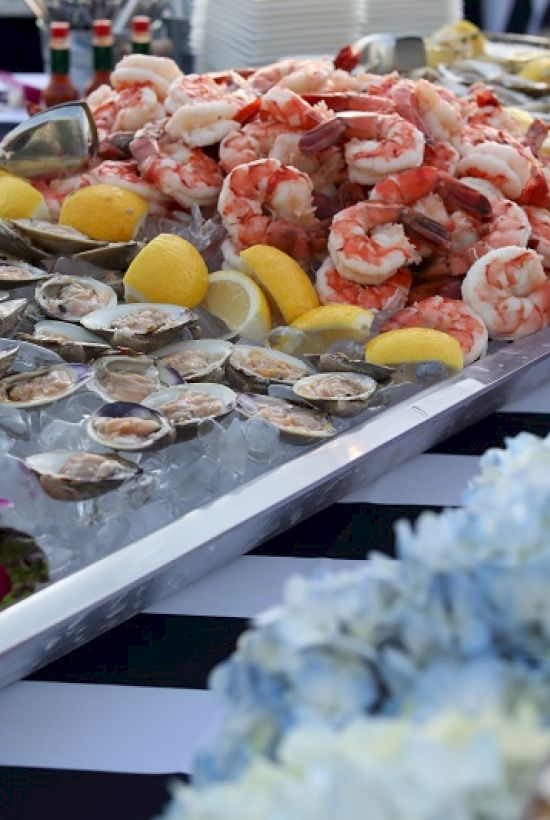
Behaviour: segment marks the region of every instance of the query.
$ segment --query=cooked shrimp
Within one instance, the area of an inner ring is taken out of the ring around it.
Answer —
[[[351,181],[366,185],[373,185],[389,174],[422,165],[424,153],[424,138],[422,133],[409,122],[398,115],[386,115],[370,113],[343,112],[334,119],[320,125],[303,137],[300,143],[301,151],[308,156],[319,152],[345,138],[345,157]]]
[[[450,299],[435,295],[401,310],[384,323],[381,328],[381,332],[408,327],[421,327],[435,329],[447,333],[457,339],[461,347],[466,365],[485,355],[488,341],[488,332],[483,320],[473,309],[460,300]]]
[[[302,134],[298,133],[281,133],[276,137],[268,154],[269,158],[276,159],[285,165],[291,165],[310,176],[315,192],[323,192],[332,193],[335,184],[343,180],[345,176],[345,164],[343,154],[338,146],[331,146],[317,155],[307,157],[302,154],[299,145]]]
[[[137,162],[143,177],[149,182],[155,185],[162,194],[173,199],[185,208],[189,208],[194,204],[201,206],[207,206],[215,203],[222,186],[222,174],[215,160],[207,156],[199,149],[175,143],[159,140],[155,134],[145,128],[137,133],[130,147],[133,155]]]
[[[234,118],[240,108],[236,103],[221,99],[180,106],[172,115],[166,125],[166,131],[173,140],[182,140],[188,145],[198,147],[213,145],[219,142],[229,133],[239,129],[239,124]]]
[[[236,166],[224,180],[218,203],[218,209],[225,227],[237,251],[258,243],[274,245],[300,260],[306,259],[311,255],[313,238],[319,226],[315,218],[312,203],[313,186],[307,175],[290,166],[285,166],[274,159],[262,159],[245,165]]]
[[[276,85],[281,85],[294,91],[299,94],[321,90],[335,70],[331,61],[327,59],[315,60],[308,60],[284,60],[266,66],[255,71],[249,79],[250,85],[255,91],[263,93]]]
[[[487,125],[500,130],[504,130],[514,137],[521,139],[523,135],[522,130],[515,118],[503,107],[501,102],[491,89],[478,86],[470,98],[463,100],[463,108],[466,112],[466,119],[469,125]]]
[[[479,144],[472,148],[459,162],[457,168],[457,175],[461,177],[466,176],[479,177],[487,180],[493,184],[507,197],[513,199],[519,198],[529,182],[531,175],[531,169],[532,165],[528,157],[521,153],[513,146],[488,141]]]
[[[159,100],[163,101],[167,96],[171,83],[182,76],[182,72],[174,61],[170,58],[141,54],[132,54],[123,57],[115,67],[110,77],[111,84],[116,91],[123,88],[139,86],[148,86],[154,90]]]
[[[221,141],[219,151],[220,165],[224,172],[228,173],[239,165],[252,162],[259,159],[268,158],[276,138],[280,135],[285,135],[289,133],[288,126],[280,123],[274,123],[259,121],[255,121],[245,124],[242,129],[230,132]]]
[[[377,112],[386,114],[395,113],[396,108],[394,103],[389,98],[367,93],[362,93],[347,91],[341,91],[330,93],[315,93],[302,95],[302,98],[308,103],[312,105],[316,105],[321,102],[325,104],[329,110],[338,113],[344,111],[369,112],[373,113]]]
[[[170,199],[161,192],[155,185],[141,177],[138,171],[138,164],[135,160],[115,161],[106,160],[91,170],[89,174],[91,181],[95,184],[109,184],[132,191],[147,201],[149,205],[149,213],[155,215],[163,214],[170,205]]]
[[[445,142],[435,142],[433,143],[427,143],[425,147],[424,158],[424,164],[434,167],[441,172],[451,175],[455,174],[460,156],[458,152],[451,143]]]
[[[329,253],[338,271],[345,279],[365,285],[378,285],[391,277],[401,268],[420,261],[420,256],[415,247],[405,234],[403,224],[434,242],[443,245],[449,243],[449,234],[446,229],[434,221],[403,206],[368,202],[362,202],[337,213],[331,224],[328,242]]]
[[[184,75],[174,80],[170,85],[165,102],[166,110],[170,115],[183,105],[192,105],[205,102],[226,101],[234,103],[239,109],[256,98],[255,93],[248,88],[248,84],[234,72],[228,72],[224,82],[218,82],[213,75]]]
[[[475,261],[493,249],[512,244],[516,246],[527,247],[531,231],[529,220],[523,208],[510,200],[498,196],[490,198],[492,213],[491,219],[484,223],[470,216],[455,214],[452,235],[451,253],[449,257],[450,268],[454,275],[465,275]]]
[[[416,82],[404,79],[393,84],[388,91],[388,95],[395,104],[399,114],[413,124],[432,142],[448,142],[452,137],[460,132],[464,123],[462,115],[461,102],[452,92],[423,79]]]
[[[547,270],[550,269],[550,214],[547,209],[530,206],[525,206],[524,211],[529,221],[531,228],[531,233],[529,245],[541,255],[543,267]]]
[[[152,87],[146,85],[127,87],[117,92],[108,86],[102,85],[88,96],[87,101],[99,131],[101,140],[105,140],[111,131],[129,131],[134,132],[150,121],[159,119],[164,116],[164,109]]]
[[[388,312],[393,312],[401,309],[405,305],[412,282],[412,276],[409,270],[403,268],[379,285],[363,285],[347,280],[339,274],[329,256],[317,271],[315,286],[320,300],[323,305],[334,303],[352,304],[367,309]]]
[[[282,123],[287,125],[292,129],[307,131],[330,119],[331,115],[325,105],[320,103],[315,106],[311,105],[291,90],[287,88],[275,87],[264,94],[260,102],[260,118]]]
[[[517,339],[535,332],[547,326],[550,321],[550,281],[546,279],[540,256],[534,250],[513,246],[494,249],[476,261],[469,270],[462,285],[462,296],[465,302],[479,314],[487,326],[490,338],[499,339]]]

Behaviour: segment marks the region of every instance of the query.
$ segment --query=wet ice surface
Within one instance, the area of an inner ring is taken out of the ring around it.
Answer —
[[[235,412],[218,421],[202,421],[194,437],[151,452],[121,454],[141,466],[143,474],[99,498],[78,502],[63,502],[52,499],[44,493],[38,480],[26,467],[22,459],[35,453],[62,449],[110,452],[88,438],[84,424],[87,418],[105,402],[85,387],[76,393],[51,405],[30,411],[0,407],[0,498],[10,499],[14,507],[0,509],[0,522],[32,534],[47,554],[54,580],[147,535],[198,507],[318,445],[300,445],[281,438],[276,428],[260,418],[244,419]],[[380,385],[366,410],[354,419],[332,418],[337,430],[341,432],[367,421],[385,408],[446,377],[448,371],[436,362],[398,367],[391,381]],[[13,369],[20,370],[61,361],[55,354],[21,342],[20,354]]]

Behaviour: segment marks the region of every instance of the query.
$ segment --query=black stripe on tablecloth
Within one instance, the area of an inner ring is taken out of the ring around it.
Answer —
[[[228,657],[235,647],[238,637],[249,624],[246,618],[154,614],[142,613],[30,675],[28,680],[195,689],[206,689],[207,677],[213,667]]]
[[[175,779],[187,779],[185,775],[161,775],[127,774],[18,767],[0,767],[0,815],[3,820],[37,820],[42,817],[54,820],[150,820],[158,815],[169,799],[168,783]]]
[[[441,506],[391,505],[368,503],[337,503],[266,542],[254,550],[249,554],[277,557],[303,557],[354,560],[363,560],[368,552],[375,550],[385,553],[394,556],[394,526],[399,519],[406,519],[413,522],[426,510],[437,512],[443,510]]]
[[[480,456],[490,447],[504,448],[506,438],[515,436],[522,432],[528,432],[543,437],[550,433],[550,413],[494,413],[461,432],[454,435],[429,450],[430,453],[451,455],[471,455]]]

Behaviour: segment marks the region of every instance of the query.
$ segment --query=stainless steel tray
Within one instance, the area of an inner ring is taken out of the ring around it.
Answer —
[[[8,684],[114,626],[160,598],[184,586],[325,507],[359,483],[364,484],[495,410],[503,401],[526,392],[550,377],[550,328],[531,337],[508,345],[456,376],[408,399],[359,426],[246,484],[211,503],[193,511],[160,530],[55,583],[0,613],[0,686]]]

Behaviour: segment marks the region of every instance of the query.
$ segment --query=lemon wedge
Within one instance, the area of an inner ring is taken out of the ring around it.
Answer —
[[[332,304],[308,310],[292,323],[289,327],[307,334],[307,342],[293,352],[324,352],[333,344],[339,341],[346,340],[362,341],[367,337],[375,314],[368,310],[353,305],[337,304]]]
[[[543,57],[539,57],[529,61],[519,73],[519,76],[525,79],[536,82],[550,82],[550,57],[545,56]]]
[[[262,289],[266,295],[278,322],[280,318],[284,324],[290,324],[302,314],[319,306],[318,296],[313,285],[300,265],[290,256],[276,248],[266,245],[254,245],[240,252],[240,256],[244,264],[244,270]]]
[[[416,327],[410,327],[391,330],[380,334],[369,341],[365,347],[365,360],[371,364],[388,365],[396,365],[408,362],[435,360],[439,361],[452,370],[459,370],[463,368],[463,354],[459,343],[453,336],[435,329]]]
[[[134,238],[147,214],[148,208],[146,201],[133,192],[112,185],[98,184],[79,189],[64,200],[60,212],[59,223],[73,227],[93,239],[111,242],[124,242]]]
[[[0,177],[0,218],[10,219],[23,218],[32,218],[46,220],[51,218],[47,205],[41,193],[28,182],[12,175],[6,174]]]
[[[265,341],[271,329],[271,312],[267,300],[262,291],[252,279],[241,272],[225,270],[208,275],[208,290],[203,303],[204,307],[213,314],[224,321],[229,328],[244,337],[251,340],[261,342]]]
[[[208,269],[201,255],[193,245],[184,239],[174,234],[160,234],[143,248],[132,261],[123,279],[126,300],[133,302],[154,302],[179,305],[191,308],[201,302],[206,293],[208,285]]]

